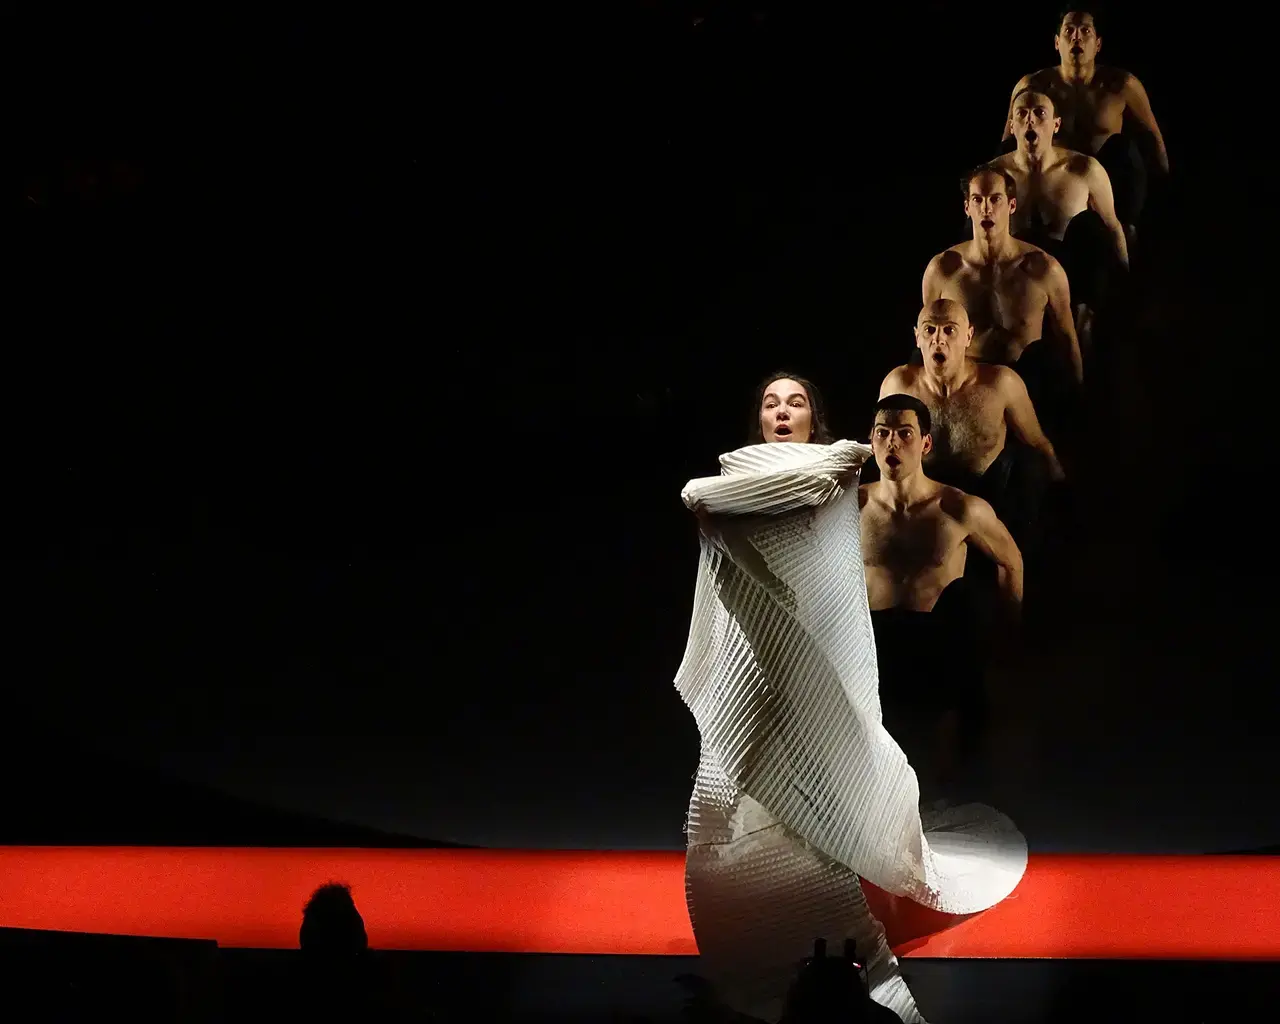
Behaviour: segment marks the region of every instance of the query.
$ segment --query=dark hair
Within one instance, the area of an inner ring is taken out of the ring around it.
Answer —
[[[905,412],[910,411],[915,412],[922,436],[931,434],[931,417],[928,407],[919,399],[911,395],[898,393],[886,396],[880,399],[873,415],[873,430],[875,418],[882,412],[893,411]]]
[[[970,193],[970,188],[973,181],[978,177],[985,174],[993,174],[1002,178],[1006,188],[1006,195],[1011,199],[1016,199],[1016,182],[1010,173],[1004,169],[991,163],[986,163],[977,166],[961,180],[962,194],[967,203]]]
[[[1072,14],[1089,14],[1093,19],[1093,24],[1096,36],[1100,35],[1098,24],[1098,16],[1094,8],[1100,5],[1095,4],[1087,6],[1064,7],[1059,12],[1055,29],[1055,35],[1060,35],[1066,17]]]
[[[777,380],[786,379],[793,380],[805,390],[809,401],[811,420],[811,430],[809,442],[817,444],[831,444],[833,440],[826,423],[825,404],[818,388],[808,379],[798,374],[783,370],[774,373],[764,378],[755,390],[751,424],[748,435],[750,444],[761,444],[764,440],[761,424],[761,406],[768,387]]]

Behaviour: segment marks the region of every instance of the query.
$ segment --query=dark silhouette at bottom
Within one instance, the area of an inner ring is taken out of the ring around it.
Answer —
[[[852,1024],[856,1022],[903,1022],[897,1014],[871,999],[864,971],[857,959],[854,941],[846,939],[843,956],[827,957],[825,939],[816,939],[813,956],[805,960],[788,994],[780,1024]]]
[[[331,882],[320,887],[313,893],[305,907],[299,936],[302,955],[301,990],[297,993],[299,1020],[366,1020],[374,1007],[374,994],[368,954],[368,938],[363,919],[355,904],[348,885]]]

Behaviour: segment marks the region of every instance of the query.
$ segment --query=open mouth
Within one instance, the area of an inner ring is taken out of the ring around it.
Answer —
[[[1034,144],[1038,139],[1038,135],[1036,131],[1031,128],[1024,133],[1024,139],[1030,144]]]
[[[1073,45],[1070,49],[1070,54],[1079,56],[1083,52],[1083,48],[1079,45]]]
[[[988,230],[994,227],[994,221],[989,218],[983,218],[980,223],[981,227]]]
[[[792,435],[792,431],[790,427],[784,424],[777,424],[774,429],[775,436],[780,438],[789,437]]]
[[[946,354],[940,351],[936,351],[932,353],[932,358],[935,363],[936,364],[940,365],[946,362]]]

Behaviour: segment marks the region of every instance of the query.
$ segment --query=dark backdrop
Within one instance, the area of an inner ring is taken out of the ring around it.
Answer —
[[[750,386],[776,366],[797,367],[823,384],[840,434],[860,437],[881,376],[908,351],[925,261],[964,234],[956,180],[995,149],[1012,82],[1052,60],[1053,8],[913,3],[837,16],[780,4],[702,10],[650,2],[597,12],[494,8],[407,18],[30,14],[14,21],[22,91],[15,126],[25,186],[10,205],[15,253],[4,405],[9,443],[5,524],[12,780],[32,810],[0,839],[93,838],[85,798],[157,822],[174,796],[148,796],[138,773],[103,793],[104,756],[268,805],[424,837],[503,845],[677,846],[697,753],[697,732],[671,686],[687,627],[697,543],[678,491],[744,438]],[[1175,165],[1142,250],[1147,267],[1114,382],[1093,401],[1075,573],[1061,579],[1062,643],[1028,668],[991,795],[1022,823],[1036,849],[1229,849],[1277,842],[1270,623],[1275,613],[1267,381],[1270,184],[1262,25],[1221,5],[1184,14],[1117,9],[1102,26],[1105,55],[1146,82]]]

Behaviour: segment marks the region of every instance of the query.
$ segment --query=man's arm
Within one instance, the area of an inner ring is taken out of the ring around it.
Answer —
[[[1010,613],[1016,619],[1020,611],[1023,598],[1023,558],[1016,543],[989,503],[978,497],[965,494],[964,499],[964,525],[968,530],[967,540],[995,563],[998,569],[998,586]]]
[[[1001,145],[1012,136],[1011,121],[1013,103],[1019,93],[1024,89],[1028,87],[1032,76],[1029,74],[1022,77],[1017,83],[1012,91],[1007,110],[1003,133],[1001,140]]]
[[[1065,473],[1056,455],[1055,449],[1043,432],[1025,383],[1016,371],[1000,366],[999,389],[1006,402],[1005,418],[1009,427],[1020,441],[1041,453],[1048,463],[1051,477],[1054,481],[1065,480]]]
[[[1048,264],[1045,282],[1050,316],[1057,333],[1065,340],[1075,376],[1078,383],[1083,381],[1083,360],[1074,324],[1069,284],[1066,273],[1059,262],[1049,254],[1044,254]]]
[[[1118,256],[1127,269],[1129,263],[1127,249],[1127,242],[1124,230],[1115,211],[1113,190],[1107,171],[1096,158],[1088,157],[1089,165],[1086,178],[1089,189],[1089,207],[1097,213],[1111,234]]]
[[[1160,166],[1165,173],[1169,173],[1169,161],[1163,138],[1153,113],[1147,92],[1138,78],[1130,73],[1126,77],[1122,94],[1126,102],[1126,111],[1152,134],[1156,144]]]

